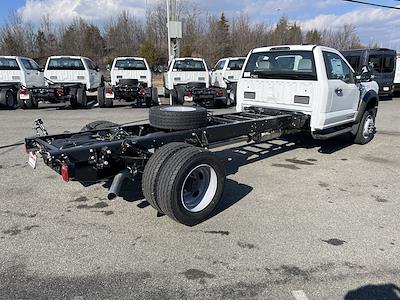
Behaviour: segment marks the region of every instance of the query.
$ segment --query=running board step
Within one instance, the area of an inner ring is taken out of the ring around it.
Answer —
[[[343,134],[348,133],[352,131],[352,127],[346,127],[346,128],[328,133],[311,132],[314,139],[321,140],[326,140]]]

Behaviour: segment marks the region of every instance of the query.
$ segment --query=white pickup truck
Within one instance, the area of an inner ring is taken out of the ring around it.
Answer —
[[[204,59],[200,58],[176,58],[172,59],[164,76],[165,97],[172,97],[172,102],[176,104],[182,104],[186,101],[192,101],[200,105],[210,105],[219,107],[228,105],[227,94],[226,89],[218,87],[212,87],[210,84],[210,73]]]
[[[143,105],[150,107],[159,104],[157,88],[152,88],[152,74],[146,59],[139,57],[120,57],[115,58],[110,68],[111,82],[111,86],[101,87],[98,90],[98,102],[100,107],[112,107],[114,99],[124,100],[128,102],[135,102],[136,105]]]
[[[315,139],[326,139],[349,132],[353,134],[357,143],[365,144],[371,140],[375,132],[375,118],[379,101],[378,92],[379,88],[376,82],[370,80],[370,72],[362,74],[356,74],[350,65],[339,51],[327,47],[307,45],[268,47],[255,49],[250,52],[246,60],[244,69],[238,83],[237,92],[237,111],[242,111],[249,107],[261,107],[275,110],[297,112],[309,116],[309,129]],[[368,66],[363,69],[367,70]]]
[[[20,88],[29,88],[43,86],[45,81],[44,82],[43,70],[33,59],[19,56],[0,56],[0,106],[6,108],[11,109],[17,107],[17,94]]]
[[[395,94],[399,94],[400,92],[400,56],[398,55],[396,59],[395,75],[394,80],[394,92]]]
[[[22,88],[17,95],[20,100],[22,108],[37,108],[40,101],[53,103],[57,103],[69,101],[72,108],[87,108],[88,104],[86,91],[96,91],[99,87],[104,85],[104,78],[98,66],[89,58],[78,56],[53,56],[48,58],[45,66],[44,75],[46,82],[44,86],[29,88]]]
[[[238,80],[241,75],[243,66],[246,59],[245,57],[230,57],[226,58],[223,58],[218,61],[212,71],[211,78],[211,86],[218,87],[226,89],[230,99],[235,105],[236,101],[236,88]]]

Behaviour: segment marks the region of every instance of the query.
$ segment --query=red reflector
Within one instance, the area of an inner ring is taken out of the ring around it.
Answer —
[[[56,89],[56,93],[58,96],[62,96],[64,93],[64,92],[63,88],[58,88]]]
[[[189,91],[185,93],[185,96],[190,97],[192,97],[192,93],[193,92]]]
[[[218,97],[222,97],[223,95],[223,91],[221,90],[217,90],[216,95]]]
[[[70,180],[69,174],[69,170],[68,165],[64,162],[63,164],[62,162],[61,170],[61,174],[64,181],[67,182]]]
[[[145,95],[146,93],[146,92],[145,88],[142,87],[139,92],[140,94]]]
[[[105,92],[108,94],[113,94],[113,89],[110,87],[106,87]]]
[[[20,88],[20,94],[23,95],[27,95],[28,92],[27,89],[23,88]]]
[[[28,145],[26,143],[24,144],[26,153],[29,153],[30,152],[29,149]]]

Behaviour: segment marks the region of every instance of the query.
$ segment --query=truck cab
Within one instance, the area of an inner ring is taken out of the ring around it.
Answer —
[[[227,82],[232,83],[237,83],[242,72],[241,73],[246,57],[229,57],[227,58],[223,58],[219,60],[213,69],[211,76],[211,85],[218,87],[224,88],[228,88]]]
[[[243,71],[238,83],[237,98],[237,110],[242,111],[249,107],[261,107],[274,110],[297,112],[310,116],[310,129],[316,138],[325,139],[346,131],[355,130],[356,125],[360,123],[366,110],[373,110],[376,115],[379,97],[378,93],[379,89],[378,84],[368,78],[363,79],[357,74],[339,51],[327,47],[312,45],[293,45],[258,48],[253,50],[248,54]]]
[[[112,108],[115,99],[123,100],[127,102],[134,102],[137,106],[144,105],[148,107],[154,106],[159,104],[158,93],[157,88],[153,88],[152,83],[152,74],[148,64],[145,58],[137,57],[118,57],[114,59],[110,70],[111,80],[111,86],[103,87],[98,88],[98,103],[101,108]]]
[[[0,106],[8,108],[14,108],[17,103],[17,94],[20,86],[30,88],[44,85],[43,69],[31,58],[19,56],[0,56]]]
[[[89,91],[94,91],[103,84],[103,77],[98,66],[89,58],[78,56],[53,56],[48,58],[45,68],[44,75],[48,80],[47,85],[58,84],[79,84],[85,87]]]

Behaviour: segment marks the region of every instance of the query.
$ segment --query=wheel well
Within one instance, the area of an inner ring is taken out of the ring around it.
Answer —
[[[376,98],[372,98],[368,103],[366,107],[366,109],[369,109],[374,108],[378,106],[378,99]]]

